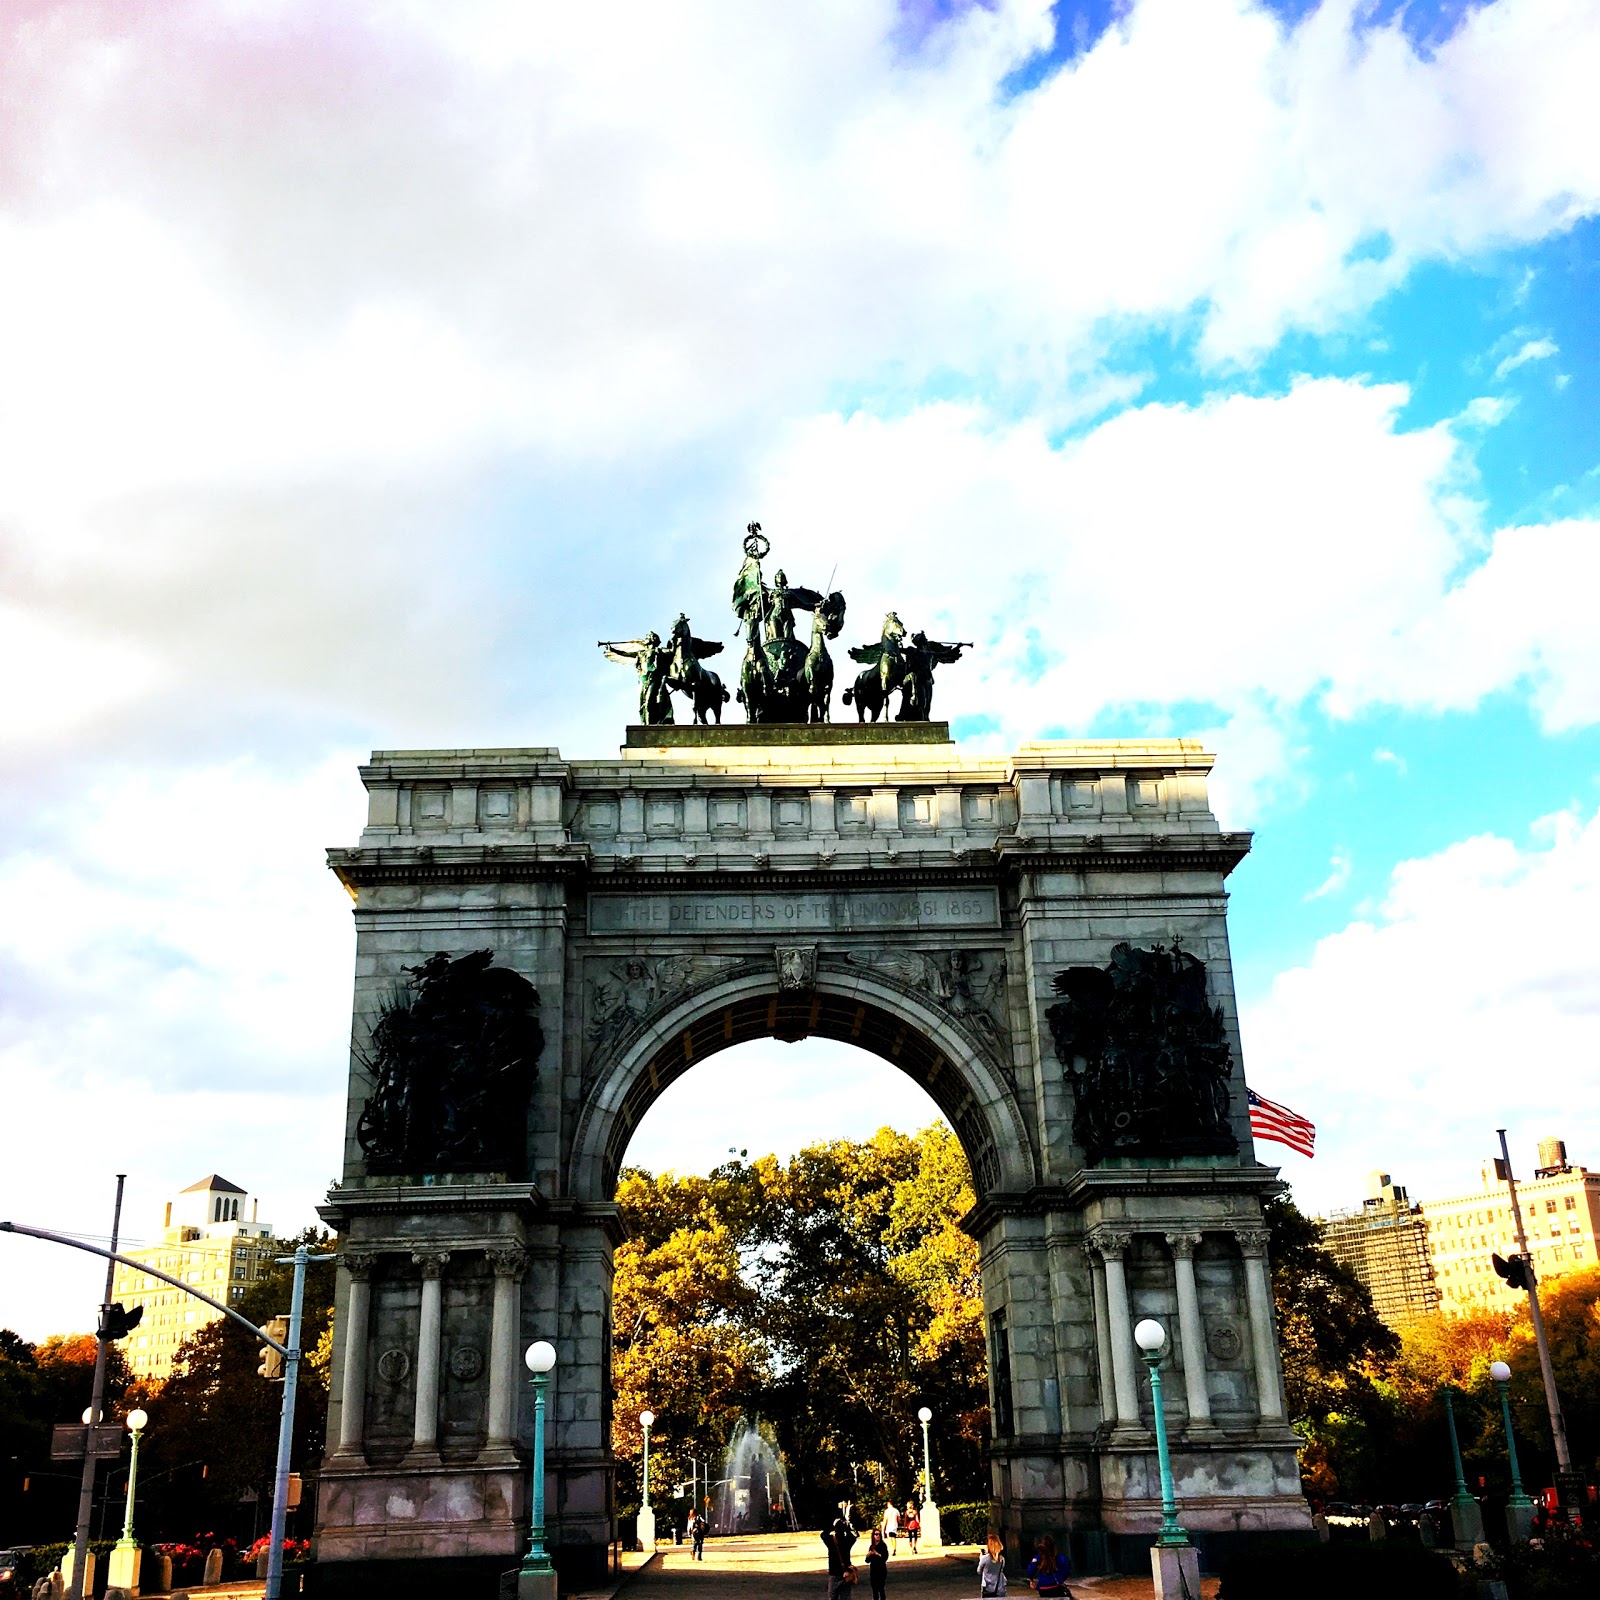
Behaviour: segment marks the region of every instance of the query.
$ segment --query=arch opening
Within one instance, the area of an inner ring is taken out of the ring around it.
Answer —
[[[736,1441],[759,1428],[786,1466],[788,1499],[770,1514],[753,1491],[732,1514],[722,1489],[698,1496],[718,1535],[818,1525],[845,1499],[867,1520],[921,1495],[920,1406],[932,1408],[935,1499],[961,1518],[989,1501],[990,1353],[977,1243],[961,1226],[973,1203],[971,1168],[961,1141],[932,1098],[888,1055],[819,1031],[794,1040],[765,1033],[683,1060],[681,1045],[628,1144],[616,1194],[621,1229],[606,1312],[603,1416],[613,1451],[616,1505],[630,1508],[641,1495],[642,1411],[652,1412],[651,1478],[656,1516],[679,1525],[696,1497],[693,1482],[739,1482]],[[685,1112],[707,1078],[723,1103],[712,1114],[714,1132],[682,1155],[656,1121],[681,1094]],[[820,1111],[801,1125],[791,1116],[817,1064],[831,1080]],[[865,1082],[847,1089],[852,1055]]]
[[[1005,1165],[991,1122],[992,1112],[973,1090],[971,1078],[993,1076],[972,1050],[954,1049],[928,1025],[860,990],[840,991],[820,987],[807,991],[782,991],[772,987],[705,998],[614,1065],[610,1083],[623,1085],[605,1115],[599,1177],[601,1193],[613,1192],[631,1139],[660,1095],[695,1065],[733,1046],[769,1039],[791,1044],[813,1037],[853,1045],[897,1067],[924,1090],[955,1133],[971,1167],[974,1189],[980,1198],[1001,1184]],[[607,1084],[602,1081],[596,1101],[605,1102]]]

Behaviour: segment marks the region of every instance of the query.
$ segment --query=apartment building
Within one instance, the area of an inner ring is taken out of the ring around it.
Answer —
[[[160,1244],[123,1252],[132,1260],[180,1278],[220,1302],[232,1305],[268,1266],[276,1251],[272,1226],[259,1220],[257,1204],[243,1189],[214,1173],[185,1188],[166,1208]],[[183,1341],[222,1315],[202,1302],[139,1269],[117,1265],[112,1298],[131,1310],[135,1305],[145,1308],[140,1325],[120,1346],[136,1377],[158,1381],[168,1377]]]
[[[1520,1250],[1511,1211],[1508,1186],[1493,1159],[1483,1162],[1476,1189],[1421,1205],[1427,1228],[1428,1246],[1443,1309],[1457,1313],[1481,1307],[1512,1307],[1523,1297],[1494,1272],[1490,1256],[1510,1257]],[[1600,1174],[1569,1163],[1565,1143],[1556,1137],[1540,1141],[1538,1162],[1531,1177],[1517,1180],[1517,1194],[1538,1282],[1546,1283],[1568,1272],[1600,1264]]]

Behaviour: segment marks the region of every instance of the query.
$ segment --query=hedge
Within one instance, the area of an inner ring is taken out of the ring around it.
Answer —
[[[1461,1585],[1455,1567],[1447,1558],[1415,1544],[1392,1541],[1365,1544],[1331,1544],[1262,1540],[1249,1544],[1223,1560],[1219,1595],[1224,1600],[1356,1600],[1458,1600]]]

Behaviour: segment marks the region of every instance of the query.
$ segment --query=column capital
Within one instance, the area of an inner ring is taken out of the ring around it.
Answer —
[[[1197,1231],[1178,1231],[1165,1233],[1165,1239],[1174,1258],[1192,1258],[1201,1243],[1202,1235]]]
[[[1130,1231],[1105,1228],[1095,1228],[1088,1236],[1089,1247],[1099,1253],[1103,1258],[1120,1257],[1126,1252],[1132,1242],[1132,1235]]]
[[[412,1252],[412,1261],[420,1270],[420,1275],[425,1279],[438,1279],[442,1277],[444,1270],[450,1259],[450,1252],[445,1250],[423,1250]]]
[[[1264,1257],[1270,1240],[1270,1233],[1264,1228],[1250,1229],[1234,1229],[1235,1236],[1242,1254],[1248,1257]]]
[[[528,1254],[518,1245],[503,1245],[489,1248],[486,1255],[496,1278],[508,1278],[519,1281],[525,1274],[530,1264]]]
[[[370,1278],[377,1264],[378,1253],[372,1250],[346,1249],[340,1253],[340,1263],[353,1279],[362,1280]]]

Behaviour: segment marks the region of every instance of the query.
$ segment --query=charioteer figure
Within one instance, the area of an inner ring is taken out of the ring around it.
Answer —
[[[744,543],[745,560],[733,587],[732,604],[746,641],[746,654],[741,667],[739,695],[751,723],[784,722],[824,722],[829,720],[834,668],[825,643],[841,631],[846,603],[840,592],[826,594],[790,583],[781,568],[767,584],[760,564],[771,548],[758,523],[750,523]],[[810,649],[795,638],[794,609],[813,612]]]

